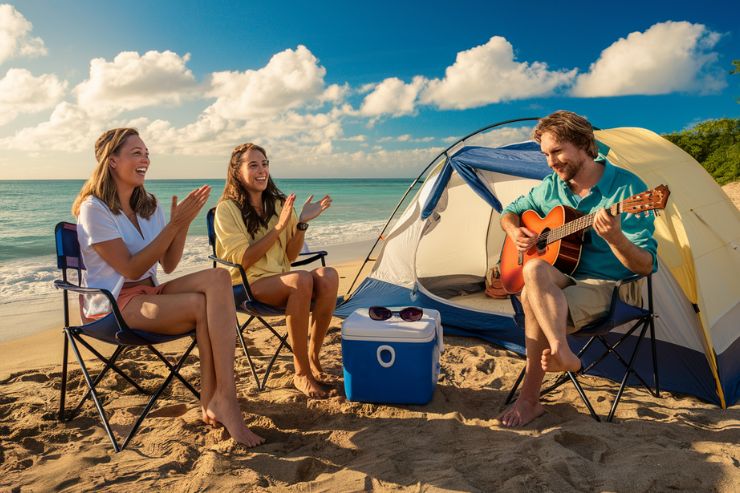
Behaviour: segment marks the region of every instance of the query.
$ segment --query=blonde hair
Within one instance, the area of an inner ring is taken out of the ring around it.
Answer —
[[[260,227],[267,227],[270,218],[276,214],[276,202],[284,203],[286,197],[277,187],[269,175],[266,190],[262,194],[262,199],[264,210],[264,217],[259,215],[249,200],[248,193],[244,188],[240,179],[240,171],[244,154],[253,149],[260,152],[267,158],[266,150],[258,145],[251,143],[245,143],[234,147],[227,169],[226,184],[219,202],[229,200],[234,201],[239,207],[248,232],[253,238]]]
[[[110,156],[117,156],[121,147],[129,137],[139,135],[138,130],[131,128],[116,128],[104,132],[97,140],[95,144],[95,153],[97,164],[90,177],[81,189],[72,206],[72,212],[75,217],[79,216],[81,204],[91,195],[105,203],[112,212],[117,215],[121,212],[121,205],[117,193],[117,188],[110,169]],[[131,195],[130,204],[135,213],[146,219],[155,212],[157,203],[156,198],[144,190],[144,186],[137,186]]]
[[[598,156],[598,147],[595,140],[592,126],[587,119],[573,112],[563,110],[559,110],[539,120],[533,132],[532,137],[536,142],[541,143],[542,133],[549,132],[554,134],[558,142],[570,142],[578,148],[583,150],[594,159]]]

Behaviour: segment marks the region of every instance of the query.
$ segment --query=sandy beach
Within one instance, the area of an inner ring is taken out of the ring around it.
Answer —
[[[286,353],[279,358],[265,392],[257,392],[241,350],[236,351],[239,401],[252,429],[267,439],[266,445],[247,450],[224,436],[224,431],[201,424],[199,406],[182,385],[175,381],[125,452],[114,454],[93,406],[89,402],[78,417],[68,423],[57,422],[62,337],[60,301],[56,298],[2,309],[0,320],[20,333],[32,323],[34,335],[0,342],[0,491],[170,490],[175,491],[225,490],[230,491],[605,491],[737,491],[740,475],[740,411],[737,405],[725,410],[692,397],[665,393],[658,399],[637,388],[627,389],[613,424],[593,421],[570,384],[546,397],[547,414],[523,429],[509,430],[496,425],[507,392],[524,363],[518,357],[474,338],[446,337],[440,380],[432,402],[425,406],[392,406],[347,402],[340,387],[337,396],[324,400],[308,400],[291,387],[292,360]],[[108,376],[103,386],[123,393],[109,400],[110,392],[104,392],[116,433],[126,432],[145,401],[118,377]],[[606,415],[618,385],[607,380],[587,377],[582,379],[599,415]],[[322,356],[327,372],[341,378],[340,319],[334,318]],[[137,350],[139,362],[122,365],[133,374],[153,379],[164,373],[159,362]],[[340,294],[348,288],[366,251],[357,251],[354,260],[336,264],[341,276]],[[248,333],[248,342],[258,352],[265,352],[272,345],[266,329]],[[183,373],[197,388],[199,381],[197,352],[189,358]],[[72,396],[82,395],[81,372],[72,364]],[[740,183],[724,187],[736,203],[740,205]],[[274,324],[285,327],[278,317]]]

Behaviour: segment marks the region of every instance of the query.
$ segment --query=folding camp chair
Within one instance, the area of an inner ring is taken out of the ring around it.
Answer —
[[[277,307],[257,301],[253,295],[244,268],[239,264],[232,263],[217,257],[215,247],[216,237],[214,224],[215,218],[215,207],[207,212],[207,220],[208,240],[213,253],[208,258],[213,261],[214,268],[219,264],[238,269],[241,277],[242,283],[233,287],[237,311],[249,315],[248,321],[236,327],[238,338],[246,356],[258,390],[264,390],[272,368],[283,347],[292,352],[292,348],[287,340],[288,333],[282,335],[262,317],[286,315],[284,307]],[[255,318],[280,341],[272,356],[260,381],[256,368],[243,337],[243,332]],[[327,251],[308,251],[304,244],[304,249],[298,256],[308,257],[291,263],[292,267],[302,266],[319,260],[324,267]]]
[[[136,434],[142,422],[174,377],[180,380],[199,401],[200,393],[178,373],[186,359],[196,345],[195,330],[179,335],[165,335],[148,332],[128,327],[123,319],[115,299],[109,290],[90,287],[80,287],[81,271],[85,269],[82,259],[75,225],[67,222],[59,222],[55,228],[57,264],[62,274],[62,279],[54,281],[55,288],[63,290],[64,322],[64,344],[59,416],[59,421],[68,421],[74,418],[88,398],[92,398],[103,424],[116,452],[122,451]],[[149,401],[120,446],[111,429],[98,393],[97,387],[109,370],[113,370],[138,391],[143,394],[150,395]],[[139,346],[145,346],[164,363],[170,372],[155,392],[148,392],[137,383],[116,364],[120,357],[130,349]],[[112,312],[97,320],[77,326],[70,326],[68,294],[70,291],[82,295],[101,295],[106,297],[110,304]],[[65,403],[69,344],[80,366],[88,390],[73,410],[65,416]],[[187,336],[193,340],[174,365],[153,346],[157,344],[173,341]],[[78,342],[105,364],[102,370],[96,377],[92,378],[78,348]],[[91,338],[114,345],[116,350],[107,359],[84,338]],[[69,282],[68,269],[76,270],[78,285]]]
[[[587,325],[579,331],[569,336],[578,339],[588,339],[576,355],[581,359],[586,354],[590,362],[577,372],[565,372],[556,379],[554,383],[542,390],[540,395],[545,395],[569,380],[573,383],[590,414],[596,421],[600,421],[584,391],[577,377],[593,370],[611,354],[625,370],[620,386],[611,407],[607,420],[611,422],[629,378],[631,374],[655,397],[660,397],[654,322],[652,287],[652,275],[647,275],[648,309],[624,303],[619,296],[619,288],[626,284],[639,281],[642,276],[634,276],[618,282],[613,291],[609,310],[605,316]],[[649,328],[650,334],[654,389],[642,378],[635,368],[635,361],[641,344]],[[522,305],[516,296],[510,296],[515,313],[514,320],[516,325],[524,330],[524,315]],[[521,371],[504,404],[510,404],[525,374],[526,367]],[[627,332],[621,334],[611,331],[615,328],[630,322],[634,322]],[[634,345],[627,359],[617,350],[621,345],[627,346]],[[598,340],[605,350],[598,357],[593,356],[598,353],[598,347],[590,347]],[[639,328],[640,330],[636,341],[629,339]]]

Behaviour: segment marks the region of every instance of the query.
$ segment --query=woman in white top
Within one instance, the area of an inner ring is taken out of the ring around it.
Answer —
[[[146,192],[143,185],[150,162],[147,148],[135,129],[120,128],[107,131],[100,136],[95,145],[97,166],[74,202],[73,213],[78,219],[77,229],[83,260],[87,268],[84,285],[109,289],[116,298],[125,322],[136,329],[166,334],[186,333],[195,327],[201,366],[201,403],[203,420],[211,426],[221,422],[235,440],[250,447],[263,443],[264,439],[250,431],[244,423],[237,399],[234,375],[235,323],[236,315],[229,273],[222,269],[209,269],[158,284],[156,276],[157,261],[168,274],[175,269],[181,258],[189,226],[208,199],[211,187],[203,186],[191,192],[180,203],[173,195],[170,219],[168,223],[154,196]],[[108,309],[90,299],[83,306],[84,316],[90,318],[102,317]]]

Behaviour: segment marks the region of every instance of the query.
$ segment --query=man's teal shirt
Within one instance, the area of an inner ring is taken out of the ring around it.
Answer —
[[[616,167],[601,156],[596,162],[605,167],[603,175],[587,196],[582,198],[572,192],[567,184],[555,173],[550,174],[537,186],[504,208],[502,215],[508,212],[514,213],[520,216],[525,211],[531,209],[543,217],[557,205],[565,205],[587,214],[612,205],[628,197],[647,190],[645,183],[632,173],[624,169]],[[589,278],[618,280],[626,278],[634,274],[622,264],[612,252],[606,241],[597,234],[593,229],[589,227],[586,231],[580,262],[572,276],[578,279]],[[652,212],[638,217],[632,214],[622,214],[621,222],[622,232],[633,243],[651,253],[653,260],[653,272],[657,271],[657,243],[653,237],[654,229],[654,216]]]

